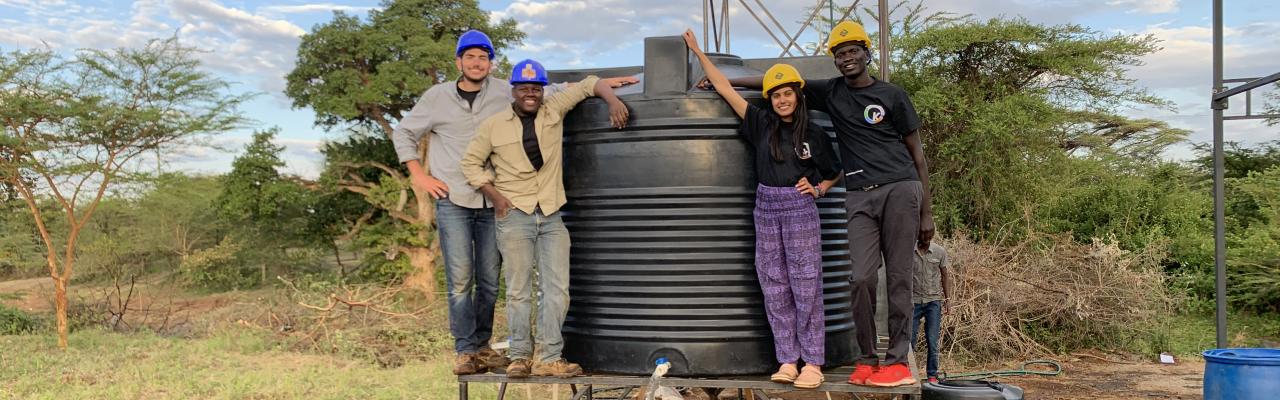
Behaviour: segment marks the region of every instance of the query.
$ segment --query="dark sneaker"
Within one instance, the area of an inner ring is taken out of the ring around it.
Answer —
[[[583,370],[578,364],[569,362],[563,359],[559,359],[552,362],[544,363],[538,363],[533,366],[532,376],[552,376],[560,378],[566,378],[583,375]]]
[[[481,364],[490,369],[499,369],[507,367],[511,362],[507,357],[503,356],[491,348],[492,347],[485,346],[476,353],[476,358]]]
[[[467,375],[479,373],[479,365],[474,354],[470,353],[459,353],[455,358],[453,368],[453,374],[458,375]]]
[[[510,362],[506,369],[506,375],[511,378],[524,378],[529,377],[532,367],[531,361],[526,359],[517,359]]]

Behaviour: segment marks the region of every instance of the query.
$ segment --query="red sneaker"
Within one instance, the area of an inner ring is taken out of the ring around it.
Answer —
[[[929,377],[928,380],[929,383],[933,384],[937,384],[939,381],[937,377]]]
[[[866,379],[865,385],[883,387],[892,387],[912,384],[917,383],[909,367],[905,364],[892,364],[881,368]]]
[[[848,379],[848,383],[859,385],[866,385],[867,378],[880,369],[878,366],[867,365],[863,364],[857,364],[853,372]]]

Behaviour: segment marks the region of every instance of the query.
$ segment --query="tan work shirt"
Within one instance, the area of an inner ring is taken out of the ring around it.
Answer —
[[[930,248],[922,254],[918,249],[914,249],[915,256],[912,292],[912,299],[914,304],[922,304],[945,299],[942,284],[942,272],[951,265],[946,250],[936,243],[930,243]]]
[[[478,188],[490,183],[517,208],[529,214],[540,208],[545,216],[557,212],[566,202],[563,180],[562,138],[564,116],[584,99],[595,95],[594,88],[598,79],[595,75],[588,77],[556,94],[546,97],[536,116],[534,124],[543,163],[542,169],[535,170],[524,149],[523,142],[523,128],[520,119],[510,107],[481,122],[461,161],[462,169],[469,185]],[[491,163],[495,172],[492,176],[485,173],[485,163]]]

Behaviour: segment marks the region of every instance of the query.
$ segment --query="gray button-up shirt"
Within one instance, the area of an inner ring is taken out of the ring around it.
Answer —
[[[470,208],[491,207],[478,190],[468,185],[461,168],[460,162],[480,123],[487,118],[511,107],[511,86],[507,81],[490,76],[483,83],[472,106],[457,93],[457,82],[450,82],[433,85],[419,99],[411,111],[401,120],[392,133],[393,143],[400,163],[419,159],[417,148],[421,137],[428,132],[435,133],[429,138],[428,163],[430,175],[444,182],[449,188],[448,199],[455,205]],[[548,86],[547,96],[565,87],[559,84]]]
[[[948,256],[944,248],[935,243],[931,243],[927,252],[921,253],[918,248],[914,250],[915,256],[912,296],[913,304],[922,304],[934,301],[943,300],[944,296],[941,278],[942,269],[950,266]]]

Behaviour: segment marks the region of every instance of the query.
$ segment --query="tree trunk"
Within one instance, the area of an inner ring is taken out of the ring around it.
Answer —
[[[408,255],[412,271],[405,279],[404,284],[407,287],[422,292],[432,303],[436,298],[435,270],[434,272],[435,256],[434,251],[429,247],[404,248],[403,252]]]
[[[55,300],[56,320],[58,336],[58,347],[65,351],[68,345],[68,331],[69,333],[67,314],[68,307],[67,296],[67,287],[68,281],[64,278],[53,278],[55,289]]]

